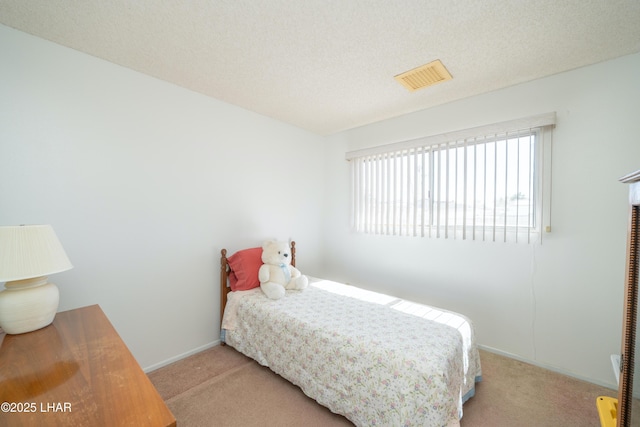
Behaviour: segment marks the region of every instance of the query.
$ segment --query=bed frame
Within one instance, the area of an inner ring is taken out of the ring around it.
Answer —
[[[287,358],[295,359],[299,351],[309,350],[324,361],[334,358],[333,368],[345,365],[356,365],[355,369],[335,373],[341,378],[335,379],[329,366],[315,364],[307,367],[312,374],[313,380],[306,381],[296,376],[295,363],[285,363],[291,369],[281,366],[270,355],[265,356],[259,347],[267,344],[261,339],[248,339],[242,333],[255,330],[254,319],[249,312],[246,321],[239,319],[236,326],[238,341],[234,341],[236,332],[223,331],[221,335],[222,345],[228,338],[238,351],[247,355],[299,387],[310,397],[334,411],[357,420],[356,425],[371,425],[371,420],[379,418],[393,421],[385,424],[399,425],[401,417],[418,420],[421,426],[428,419],[447,419],[446,424],[461,415],[461,404],[473,395],[475,382],[479,381],[481,373],[473,329],[469,323],[469,331],[458,339],[454,336],[455,331],[440,325],[429,325],[429,330],[435,333],[428,338],[429,344],[440,343],[444,346],[441,355],[432,355],[437,358],[437,363],[415,363],[415,369],[407,369],[405,373],[393,373],[391,366],[379,360],[387,351],[381,347],[367,353],[368,342],[363,341],[358,344],[359,351],[366,353],[362,355],[363,364],[370,367],[373,375],[364,380],[365,386],[353,391],[357,396],[356,401],[340,397],[341,392],[330,392],[325,396],[322,390],[332,388],[326,385],[337,381],[341,383],[341,390],[350,391],[345,385],[358,383],[356,376],[359,368],[348,356],[348,351],[341,353],[341,344],[354,329],[349,328],[329,343],[315,342],[311,337],[315,332],[327,330],[334,327],[340,329],[342,325],[340,318],[331,317],[332,322],[320,323],[320,329],[306,328],[306,323],[299,320],[313,318],[319,315],[310,301],[322,300],[324,307],[334,307],[337,296],[321,289],[311,289],[306,292],[291,294],[291,304],[302,303],[305,308],[298,318],[289,315],[283,307],[289,304],[270,304],[258,293],[251,292],[242,296],[257,304],[251,312],[265,314],[284,314],[279,320],[291,321],[300,327],[298,338],[297,344],[304,343],[301,349],[296,349],[287,354]],[[221,318],[225,311],[227,302],[235,303],[228,284],[229,275],[232,270],[227,257],[227,250],[222,249],[220,263],[220,302]],[[387,313],[398,330],[400,324],[405,325],[405,317],[394,317],[391,309],[375,309],[366,313],[371,308],[355,298],[344,297],[347,307],[354,310],[361,310],[364,317],[380,316]],[[414,384],[417,395],[423,395],[426,400],[418,401],[416,396],[411,397],[405,406],[403,384]],[[389,379],[389,384],[385,392],[371,397],[368,389],[377,385],[382,378]],[[449,370],[456,378],[454,387],[442,379],[440,369]],[[409,329],[414,332],[423,331],[420,319],[410,322]],[[414,365],[414,360],[399,354],[393,354],[389,357]],[[426,360],[430,347],[425,346],[423,351],[417,351],[414,356],[420,355],[420,361]],[[296,251],[295,242],[290,242],[292,265],[296,262]],[[378,414],[375,409],[380,405],[388,405],[389,411]],[[368,409],[358,407],[369,400],[374,403]],[[391,337],[391,343],[408,343],[399,338]],[[468,369],[463,366],[462,353],[466,353]],[[326,315],[339,313],[321,309],[321,314]],[[319,352],[313,347],[322,347],[326,353]],[[278,323],[277,330],[284,329],[282,324]],[[420,403],[420,411],[412,407]],[[311,346],[306,341],[306,337],[313,341]],[[395,410],[398,403],[403,410]],[[401,381],[393,384],[394,377]],[[443,404],[432,405],[431,401]],[[427,382],[426,378],[431,378],[433,382]],[[278,339],[279,344],[287,341]],[[458,400],[451,397],[458,394]],[[267,304],[258,304],[258,300]],[[265,311],[265,305],[270,308]],[[381,327],[383,322],[376,326]],[[242,315],[236,312],[236,316]]]
[[[221,252],[220,267],[220,323],[222,326],[222,321],[227,301],[227,295],[231,290],[228,283],[228,277],[231,270],[230,266],[227,259],[227,250],[222,248]],[[295,267],[296,257],[296,252],[295,241],[291,241],[290,245],[292,258],[291,265]]]

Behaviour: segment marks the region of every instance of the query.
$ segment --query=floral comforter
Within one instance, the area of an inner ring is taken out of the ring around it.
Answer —
[[[302,291],[289,291],[281,300],[269,300],[259,288],[248,291],[230,292],[223,322],[223,341],[300,387],[306,394],[332,411],[343,415],[358,426],[459,426],[463,402],[474,394],[475,382],[480,380],[481,370],[472,323],[462,315],[328,281],[312,280],[309,287]]]

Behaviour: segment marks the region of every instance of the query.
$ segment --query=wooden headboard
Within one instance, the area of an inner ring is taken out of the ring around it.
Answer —
[[[226,248],[221,250],[220,267],[220,320],[221,324],[227,300],[227,295],[231,290],[228,283],[228,277],[231,270],[227,258],[227,252]],[[296,259],[296,252],[295,241],[291,241],[290,245],[291,249],[291,265],[295,267]]]

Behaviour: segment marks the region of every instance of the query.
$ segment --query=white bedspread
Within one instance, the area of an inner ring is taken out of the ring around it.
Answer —
[[[473,395],[475,383],[482,376],[472,323],[462,315],[328,281],[312,280],[309,287],[302,291],[289,291],[281,300],[269,300],[259,288],[249,291],[230,293],[223,321],[225,342],[300,387],[306,394],[334,412],[342,414],[358,426],[458,426],[464,400]]]

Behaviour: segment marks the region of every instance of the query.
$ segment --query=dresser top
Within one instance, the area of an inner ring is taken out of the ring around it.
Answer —
[[[39,330],[19,335],[0,334],[0,404],[4,405],[0,413],[0,426],[79,426],[94,425],[125,426],[175,426],[175,419],[154,387],[98,305],[94,305],[56,314],[53,324]]]

